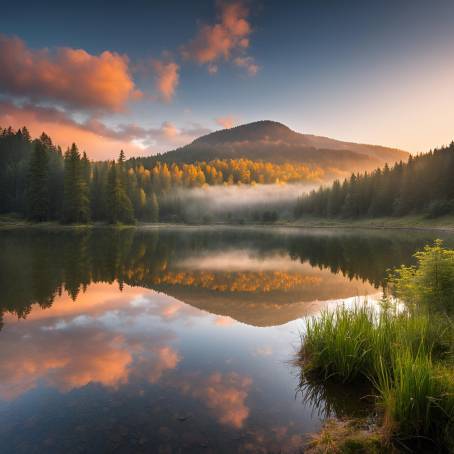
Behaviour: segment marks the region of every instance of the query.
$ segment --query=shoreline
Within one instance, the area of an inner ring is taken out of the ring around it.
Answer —
[[[207,229],[221,227],[240,229],[254,228],[277,229],[281,228],[302,229],[342,229],[375,230],[401,230],[424,231],[454,232],[454,216],[446,216],[434,219],[428,219],[421,216],[409,216],[398,218],[381,218],[359,219],[352,220],[320,218],[311,217],[299,219],[295,221],[285,221],[273,223],[236,223],[216,222],[207,224],[195,223],[174,223],[170,222],[146,223],[139,223],[131,225],[121,224],[113,225],[105,223],[75,224],[63,224],[53,221],[35,223],[19,218],[7,216],[0,216],[0,230],[20,229],[21,228],[63,230],[96,229],[145,229],[178,228],[186,229],[201,228]]]

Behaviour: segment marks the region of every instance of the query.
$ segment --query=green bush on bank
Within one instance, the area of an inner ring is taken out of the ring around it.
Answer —
[[[303,375],[314,374],[324,379],[347,383],[362,381],[368,382],[375,388],[383,417],[382,432],[405,441],[414,441],[418,444],[430,441],[440,449],[454,452],[454,370],[452,366],[453,326],[451,317],[454,301],[454,251],[444,249],[440,240],[427,247],[415,254],[416,266],[399,268],[390,275],[390,290],[407,306],[403,309],[389,304],[379,309],[367,304],[355,306],[351,309],[341,306],[332,312],[327,311],[307,321],[301,354],[303,362]]]

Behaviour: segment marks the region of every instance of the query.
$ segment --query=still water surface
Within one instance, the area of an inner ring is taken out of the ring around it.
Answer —
[[[92,231],[32,230],[0,231],[0,453],[157,452],[299,452],[306,435],[319,429],[323,416],[323,402],[316,403],[299,389],[299,368],[293,363],[305,317],[344,301],[353,301],[360,297],[378,298],[387,268],[410,262],[413,251],[442,234],[429,232],[304,230],[292,229],[220,228],[129,229],[116,230],[106,228]],[[329,403],[337,414],[347,411],[351,397],[339,396],[339,404]]]

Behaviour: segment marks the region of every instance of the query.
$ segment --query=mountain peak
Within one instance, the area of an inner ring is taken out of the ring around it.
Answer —
[[[285,125],[276,121],[266,120],[263,120],[236,126],[231,128],[219,130],[194,140],[191,145],[208,144],[216,144],[230,142],[234,142],[257,141],[270,139],[274,141],[284,139],[288,139],[289,135],[297,134]]]
[[[160,158],[167,162],[183,162],[208,161],[216,159],[238,159],[243,158],[274,163],[298,163],[328,169],[330,173],[340,171],[344,176],[357,171],[372,170],[385,164],[407,159],[409,154],[401,150],[374,145],[363,144],[341,141],[325,137],[295,132],[285,125],[276,121],[262,120],[213,132],[197,139],[183,147],[163,154]]]

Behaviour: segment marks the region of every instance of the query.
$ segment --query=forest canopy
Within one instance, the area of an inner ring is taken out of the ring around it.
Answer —
[[[36,222],[53,220],[68,223],[104,222],[113,223],[132,223],[138,220],[146,222],[156,222],[160,219],[169,220],[184,220],[184,211],[178,195],[179,190],[212,186],[225,186],[308,182],[319,183],[325,174],[320,168],[302,164],[274,163],[244,159],[218,159],[207,162],[181,163],[168,163],[155,160],[126,159],[123,150],[116,161],[91,162],[86,153],[80,151],[75,143],[64,152],[60,147],[55,145],[46,133],[33,140],[26,127],[15,131],[10,128],[0,130],[0,213],[15,213]]]
[[[329,187],[321,187],[317,190],[301,196],[296,206],[296,216],[311,215],[323,217],[343,217],[347,218],[370,217],[401,216],[412,214],[425,214],[429,217],[436,217],[454,212],[454,141],[449,146],[440,148],[414,157],[410,156],[407,163],[400,162],[391,167],[387,165],[371,173],[357,174],[352,174],[349,180],[336,181]]]

